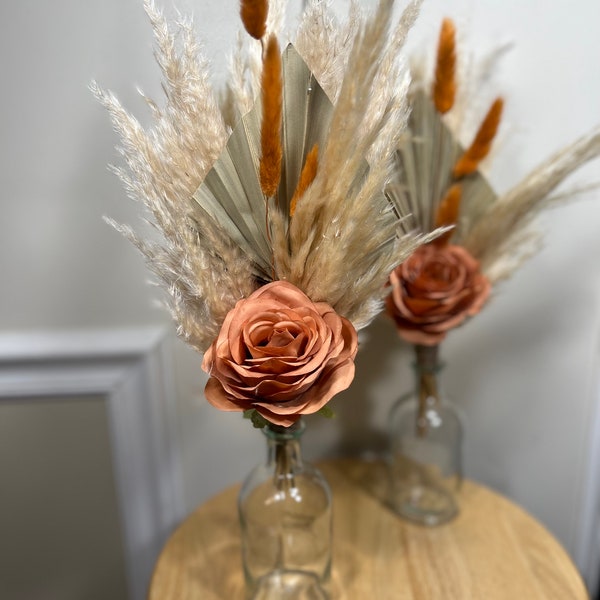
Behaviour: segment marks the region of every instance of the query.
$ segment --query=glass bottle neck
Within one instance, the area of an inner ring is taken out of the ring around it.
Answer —
[[[413,366],[417,375],[423,373],[436,375],[443,369],[444,365],[439,358],[439,346],[435,345],[434,346],[414,345],[415,359]]]
[[[275,477],[285,477],[293,473],[302,466],[302,460],[300,438],[304,432],[305,426],[301,419],[289,427],[285,427],[269,424],[263,428],[263,432],[267,438],[268,449],[267,450],[267,464],[274,468],[274,473]]]
[[[438,373],[443,369],[443,364],[439,362],[438,350],[438,346],[432,346],[416,345],[414,346],[416,360],[414,364],[415,375],[416,395],[418,401],[417,432],[420,437],[426,436],[428,429],[428,421],[427,417],[428,411],[437,411],[440,405],[440,391],[438,385]]]
[[[439,359],[438,350],[438,346],[430,346],[416,345],[414,346],[416,360],[413,364],[415,375],[415,380],[417,395],[421,396],[423,394],[433,397],[437,401],[439,400],[438,379],[438,375],[442,370],[444,365]]]

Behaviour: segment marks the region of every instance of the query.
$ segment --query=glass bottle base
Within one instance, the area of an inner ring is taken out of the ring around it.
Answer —
[[[312,573],[301,571],[274,571],[263,577],[257,582],[255,590],[249,597],[252,600],[329,600],[330,596],[323,588],[318,578]]]
[[[443,489],[425,485],[413,485],[408,487],[401,487],[394,490],[393,501],[393,507],[399,515],[411,521],[428,526],[435,526],[448,522],[458,515],[458,506],[452,494]]]

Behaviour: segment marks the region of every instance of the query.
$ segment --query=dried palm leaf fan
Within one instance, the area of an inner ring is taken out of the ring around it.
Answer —
[[[266,136],[261,135],[261,117],[263,113],[263,102],[258,102],[236,125],[227,143],[225,151],[214,164],[202,184],[194,194],[194,198],[203,211],[222,226],[230,237],[252,260],[258,280],[266,282],[274,279],[273,245],[269,209],[276,210],[283,219],[288,230],[292,212],[292,200],[296,197],[295,204],[315,178],[319,147],[324,147],[332,116],[333,106],[293,46],[289,44],[282,56],[283,89],[281,113],[287,118],[266,119]],[[272,133],[278,129],[273,122],[282,121],[281,145]],[[262,142],[276,146],[270,155],[262,149]],[[279,52],[273,41],[270,46],[272,52]],[[300,187],[301,175],[305,166],[306,170]],[[266,154],[272,160],[260,160]]]

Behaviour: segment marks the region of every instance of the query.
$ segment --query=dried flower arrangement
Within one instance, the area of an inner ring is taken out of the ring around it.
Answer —
[[[409,97],[411,112],[408,126],[411,136],[399,146],[397,157],[397,176],[387,191],[401,213],[413,215],[407,225],[425,233],[440,225],[455,225],[454,229],[416,250],[412,256],[392,272],[390,278],[391,292],[386,301],[387,312],[394,319],[399,335],[411,343],[424,346],[437,346],[449,331],[480,311],[496,283],[511,276],[524,261],[539,249],[541,236],[532,226],[532,221],[543,210],[577,193],[552,196],[552,192],[569,175],[586,162],[600,155],[600,127],[595,129],[549,158],[511,189],[498,197],[480,171],[481,162],[488,156],[499,126],[504,102],[500,97],[493,101],[470,145],[464,150],[458,140],[458,124],[451,111],[456,107],[459,87],[454,23],[445,18],[440,29],[434,76],[429,78],[419,69],[413,68]]]
[[[394,0],[381,0],[373,14],[365,16],[353,2],[347,21],[339,24],[326,2],[312,0],[304,12],[293,40],[281,53],[285,0],[242,0],[240,12],[244,28],[231,61],[231,73],[225,89],[219,96],[210,83],[209,63],[201,56],[190,20],[171,27],[152,0],[143,2],[156,36],[156,57],[164,78],[165,108],[148,99],[154,122],[146,131],[112,94],[93,85],[94,92],[109,111],[122,143],[120,150],[127,168],[115,168],[130,195],[145,205],[164,242],[145,240],[127,226],[112,224],[136,245],[168,294],[168,305],[182,338],[204,355],[203,368],[211,375],[205,390],[208,402],[225,411],[243,411],[260,427],[266,421],[289,427],[303,415],[316,412],[353,380],[358,328],[365,327],[382,308],[388,274],[420,245],[437,235],[406,232],[400,215],[382,192],[394,169],[394,154],[406,130],[408,78],[400,55],[407,33],[419,13],[420,0],[409,3],[392,30]]]

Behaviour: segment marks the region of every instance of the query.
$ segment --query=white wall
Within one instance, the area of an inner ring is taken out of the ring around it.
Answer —
[[[47,398],[0,400],[0,473],[3,483],[0,517],[3,541],[0,545],[0,596],[14,600],[61,600],[86,598],[90,600],[123,599],[127,597],[127,587],[124,556],[115,486],[112,476],[108,421],[103,398],[88,396],[80,398]]]
[[[5,330],[63,329],[163,323],[168,317],[154,305],[159,293],[147,284],[147,271],[135,250],[100,220],[104,214],[135,225],[138,213],[105,165],[117,160],[114,137],[107,116],[86,90],[91,78],[112,89],[144,121],[148,116],[134,89],[139,85],[150,95],[160,98],[158,74],[152,58],[150,30],[138,0],[56,1],[16,0],[0,3],[0,52],[2,67],[0,169],[2,185],[0,231],[0,327]],[[442,351],[448,364],[444,384],[468,417],[466,448],[467,474],[512,496],[550,527],[582,566],[579,535],[591,421],[598,396],[598,335],[600,331],[600,235],[600,193],[549,214],[544,221],[548,246],[496,292],[496,297],[476,319],[450,336]],[[497,90],[506,97],[506,136],[491,173],[492,184],[501,192],[548,155],[600,122],[600,4],[596,1],[426,0],[422,16],[410,42],[434,41],[442,15],[452,16],[466,36],[469,50],[482,51],[505,41],[515,42],[496,77]],[[181,440],[189,508],[242,477],[262,450],[261,436],[237,415],[220,413],[203,401],[200,358],[180,344],[177,348]],[[387,407],[411,383],[404,350],[386,320],[379,320],[366,333],[354,386],[332,404],[340,417],[334,422],[312,421],[305,440],[310,457],[382,446]],[[194,7],[207,52],[221,69],[236,26],[238,0],[181,0],[179,8]],[[579,182],[600,181],[600,161],[580,173]]]

